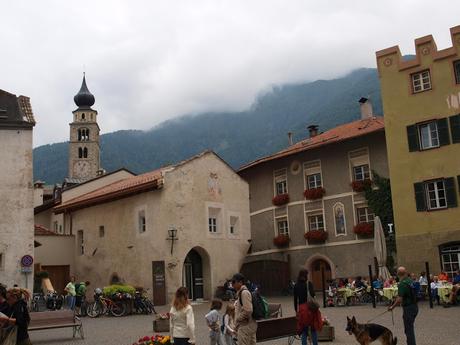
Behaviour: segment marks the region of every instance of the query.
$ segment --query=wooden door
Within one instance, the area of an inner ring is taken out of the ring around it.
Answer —
[[[326,261],[319,259],[312,263],[311,281],[312,281],[314,288],[316,291],[320,291],[322,288],[322,276],[321,272],[322,268],[324,270],[325,286],[327,286],[327,281],[331,279],[331,267]]]
[[[42,266],[41,269],[49,273],[49,278],[56,292],[60,294],[64,294],[64,289],[69,281],[70,277],[70,265],[50,265],[48,266]]]
[[[153,301],[154,305],[166,305],[166,295],[165,272],[165,261],[153,261],[152,264],[153,291]]]

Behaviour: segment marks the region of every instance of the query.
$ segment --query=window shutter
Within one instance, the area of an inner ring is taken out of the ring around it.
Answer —
[[[455,143],[460,143],[460,114],[456,115],[449,118],[450,122],[451,133],[452,137],[452,142]]]
[[[413,126],[407,126],[407,134],[408,138],[409,150],[410,152],[419,151],[420,147],[419,145],[419,141],[417,127],[416,125],[411,125]]]
[[[457,207],[457,198],[455,186],[455,179],[452,177],[444,179],[444,183],[446,192],[447,205],[449,208],[453,207]]]
[[[440,146],[443,146],[451,144],[450,143],[449,133],[448,126],[447,118],[445,118],[437,120],[437,126],[438,130],[439,142]]]
[[[425,192],[425,188],[423,183],[415,183],[414,186],[416,205],[417,212],[426,211],[427,207],[426,206]]]

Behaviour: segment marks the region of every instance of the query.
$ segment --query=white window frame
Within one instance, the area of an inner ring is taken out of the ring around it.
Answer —
[[[317,173],[306,175],[306,179],[307,187],[306,189],[312,189],[321,188],[322,186],[322,179],[321,174],[322,173],[318,172]],[[310,181],[310,178],[312,178],[312,181]]]
[[[284,216],[285,217],[278,217],[275,221],[276,232],[277,236],[280,235],[285,235],[289,236],[289,222],[288,217]],[[283,232],[280,232],[280,225],[281,223],[285,223],[285,228],[284,226]]]
[[[370,156],[368,147],[362,147],[348,152],[349,166],[350,182],[358,181],[355,178],[355,172],[354,168],[366,165],[368,166],[368,171],[369,179],[372,179],[372,168],[370,162]]]
[[[223,230],[226,228],[227,216],[224,217],[224,209],[223,204],[219,203],[209,202],[206,205],[205,220],[206,232],[209,236],[213,237],[218,236],[223,236],[227,230]],[[213,228],[215,228],[215,232],[211,230],[211,219],[215,219],[215,227],[213,224]]]
[[[240,226],[241,218],[239,214],[234,212],[228,212],[228,233],[229,237],[236,237],[239,235],[240,231]],[[232,229],[233,227],[233,231],[232,233]]]
[[[147,222],[146,221],[146,214],[145,209],[143,209],[138,211],[138,233],[141,234],[146,233],[147,228],[146,227]]]
[[[356,209],[357,224],[366,223],[370,223],[374,222],[374,220],[375,214],[371,212],[370,211],[368,206],[357,206]],[[363,216],[359,214],[360,210],[364,210],[364,220],[361,220],[361,216]]]
[[[317,230],[325,231],[325,228],[324,217],[322,213],[320,214],[315,214],[307,215],[308,227],[308,231],[312,231]],[[315,219],[314,223],[315,225],[316,226],[312,227],[312,221],[314,217]],[[317,217],[321,217],[321,223],[320,220],[319,222]],[[319,224],[322,223],[322,227],[319,227]]]
[[[332,210],[333,211],[332,213],[334,225],[335,235],[336,237],[343,236],[347,236],[347,229],[346,212],[344,204],[340,202],[338,202],[333,205]],[[344,227],[345,231],[344,233],[337,233],[337,226],[335,216],[335,211],[337,206],[341,206],[343,210]]]
[[[363,181],[371,179],[370,170],[369,164],[363,164],[361,165],[353,166],[353,181]],[[360,173],[362,176],[361,180],[357,178],[357,170],[359,169],[361,170]],[[367,167],[367,171],[366,172],[365,167]]]
[[[431,78],[430,70],[429,69],[414,73],[411,74],[411,76],[412,90],[414,94],[430,90],[432,89]]]
[[[460,245],[456,244],[453,244],[442,248],[440,253],[442,266],[443,270],[451,276],[452,276],[455,271],[454,267],[455,268],[459,269],[460,261]],[[449,257],[449,261],[444,260],[444,255],[448,255]],[[456,261],[451,259],[456,256],[458,256],[457,257]],[[450,269],[446,269],[446,265],[447,265],[451,268]]]
[[[446,191],[444,180],[436,180],[434,181],[424,182],[427,204],[427,206],[429,210],[433,210],[444,209],[448,208],[447,204],[447,200]],[[431,204],[432,199],[434,202],[435,200],[436,206],[433,207]],[[430,198],[430,193],[434,193],[434,199]],[[438,183],[442,183],[442,188],[439,188]],[[434,189],[430,190],[430,185],[433,185]],[[443,200],[444,205],[441,205],[441,200]],[[443,193],[443,196],[439,195]]]
[[[304,188],[304,190],[309,189],[309,184],[308,177],[314,175],[319,174],[321,182],[320,186],[317,187],[323,187],[324,183],[323,177],[322,175],[321,160],[311,160],[313,161],[308,161],[303,163]],[[315,178],[315,183],[317,182]]]
[[[214,234],[218,233],[218,221],[217,217],[211,217],[211,215],[208,219],[208,232],[212,234]]]
[[[287,171],[287,168],[276,170],[275,170],[273,174],[274,188],[274,196],[280,195],[289,193],[288,192],[288,188]],[[282,193],[278,193],[278,184],[283,184],[282,191]]]
[[[419,137],[420,147],[423,150],[440,147],[439,137],[439,133],[437,123],[436,121],[433,121],[429,122],[417,125],[418,133]],[[428,142],[425,142],[424,137],[422,134],[423,127],[428,129]],[[431,127],[434,126],[434,128]]]

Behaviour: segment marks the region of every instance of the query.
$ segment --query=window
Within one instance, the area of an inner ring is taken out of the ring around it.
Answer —
[[[63,234],[61,233],[63,233],[62,225],[59,225],[59,233]]]
[[[77,238],[78,250],[79,255],[84,255],[84,234],[83,230],[78,230],[77,234]]]
[[[415,73],[411,75],[413,92],[414,93],[422,92],[431,89],[431,84],[430,71],[426,70],[421,72]]]
[[[208,220],[208,229],[210,233],[217,233],[217,218],[211,217]]]
[[[58,231],[58,222],[56,221],[53,222],[54,232],[57,233]]]
[[[88,149],[85,147],[83,150],[83,158],[88,158]]]
[[[439,147],[439,139],[438,134],[437,123],[435,122],[432,122],[420,125],[419,126],[419,133],[420,139],[421,149],[427,149],[435,147]]]
[[[458,60],[454,62],[455,79],[457,84],[460,84],[460,60]]]
[[[99,226],[99,237],[102,238],[105,236],[105,227],[103,226]]]
[[[2,253],[0,253],[0,270],[4,270],[4,254]]]
[[[82,120],[85,120],[85,113],[82,113]]]
[[[357,215],[358,223],[369,223],[374,221],[374,213],[371,212],[369,208],[370,207],[359,207],[361,208],[357,208]]]
[[[83,148],[79,147],[78,150],[78,156],[79,158],[83,158]]]
[[[450,124],[451,133],[452,139],[452,143],[460,143],[460,114],[452,116],[449,118]]]
[[[89,139],[89,129],[85,128],[80,128],[82,129],[78,129],[78,141],[88,141]]]
[[[144,210],[140,210],[138,214],[138,229],[139,233],[144,233],[146,230],[146,221],[145,212]]]
[[[308,217],[309,227],[309,231],[318,230],[324,230],[324,226],[323,215],[314,215]]]
[[[237,234],[238,230],[239,220],[239,218],[235,216],[230,216],[230,226],[229,231],[231,235],[233,235]]]
[[[361,181],[365,180],[370,179],[369,166],[368,164],[364,164],[366,165],[362,165],[353,167],[353,173],[354,181]]]
[[[277,227],[278,235],[289,235],[289,230],[288,221],[286,218],[282,218],[284,219],[277,220]]]
[[[442,247],[440,252],[443,271],[445,271],[451,278],[454,274],[460,267],[460,244],[455,244]]]
[[[286,169],[282,169],[274,172],[275,188],[275,195],[279,195],[286,194],[288,193],[287,182],[287,171]]]
[[[447,208],[447,203],[445,190],[444,181],[440,179],[439,181],[429,182],[425,184],[426,192],[427,193],[428,209],[432,210],[435,209]]]
[[[308,189],[313,189],[322,187],[321,175],[320,173],[316,173],[318,174],[307,175],[307,185]]]

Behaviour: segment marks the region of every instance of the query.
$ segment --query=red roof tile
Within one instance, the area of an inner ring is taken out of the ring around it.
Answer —
[[[130,177],[117,181],[88,193],[72,199],[54,208],[56,213],[61,213],[69,209],[73,210],[87,207],[105,202],[114,200],[129,196],[134,194],[152,189],[162,188],[163,172],[166,168],[162,168],[136,176]]]
[[[242,166],[237,172],[241,172],[252,167],[265,162],[270,161],[292,155],[297,153],[340,142],[368,134],[379,131],[384,131],[384,121],[383,117],[373,117],[371,118],[359,120],[336,127],[314,137],[303,140],[285,149],[271,155],[259,159]]]

